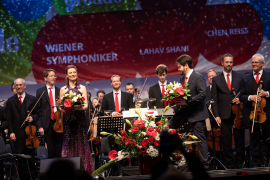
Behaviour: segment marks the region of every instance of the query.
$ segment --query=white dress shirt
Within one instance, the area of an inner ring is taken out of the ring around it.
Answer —
[[[224,77],[227,84],[227,74],[229,74],[230,84],[232,84],[232,71],[229,72],[231,73],[228,73],[224,71],[223,70]]]
[[[159,80],[158,82],[160,87],[161,93],[162,95],[162,87],[163,89],[162,85],[164,85],[165,92],[166,92],[166,86],[165,85],[167,85],[167,80],[162,84]]]
[[[117,98],[118,96],[119,107],[119,111],[121,111],[121,90],[120,88],[118,92],[117,92],[113,90],[114,104],[115,102],[115,98],[116,94],[114,93],[118,93]]]
[[[53,104],[55,107],[55,87],[54,84],[51,88],[52,93],[53,97]],[[50,96],[50,88],[49,90],[50,86],[46,85],[46,86],[48,93],[49,98]],[[58,111],[57,110],[56,106],[55,108],[54,106],[54,112]]]
[[[184,76],[188,78],[186,82],[188,82],[191,75],[193,71],[193,69],[191,69],[189,73],[186,75]],[[185,81],[185,80],[184,79],[184,81]]]
[[[22,104],[24,100],[26,95],[25,92],[21,95],[17,94],[17,95],[20,102],[20,97],[19,99],[20,95],[21,97]]]

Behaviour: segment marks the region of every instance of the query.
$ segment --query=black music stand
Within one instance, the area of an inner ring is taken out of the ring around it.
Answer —
[[[210,157],[210,159],[209,163],[213,160],[214,160],[214,164],[213,162],[215,168],[217,169],[217,166],[216,161],[219,162],[220,165],[226,170],[228,170],[223,164],[216,156],[215,141],[215,139],[218,137],[214,135],[214,131],[213,128],[217,128],[218,126],[217,122],[215,121],[215,117],[209,108],[206,109],[208,109],[210,114],[211,114],[211,118],[214,120],[210,121],[211,122],[212,136],[209,140],[206,141],[208,141],[212,140],[213,146],[213,157]],[[220,145],[221,146],[221,143],[220,141]],[[220,147],[220,149],[222,148]]]
[[[113,134],[121,133],[119,132],[124,129],[124,123],[122,115],[121,117],[102,116],[98,118],[97,135],[99,137],[103,135],[100,135],[100,132],[107,132]]]

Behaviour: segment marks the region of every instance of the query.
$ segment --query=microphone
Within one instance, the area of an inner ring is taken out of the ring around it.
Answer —
[[[90,82],[88,80],[86,83],[86,87],[90,85]]]

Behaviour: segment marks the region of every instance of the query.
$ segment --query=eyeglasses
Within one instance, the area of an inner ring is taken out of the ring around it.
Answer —
[[[50,78],[57,78],[57,76],[47,76]]]

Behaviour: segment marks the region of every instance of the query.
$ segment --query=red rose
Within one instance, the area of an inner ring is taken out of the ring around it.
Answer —
[[[185,92],[184,91],[182,88],[183,87],[179,87],[175,89],[178,93],[180,95],[184,95]]]
[[[139,130],[139,128],[137,127],[133,127],[132,130],[132,132],[135,132]]]
[[[156,122],[156,125],[161,125],[161,122]]]
[[[130,157],[126,157],[125,159],[129,162],[131,161]]]
[[[154,144],[155,146],[159,146],[160,145],[160,141],[155,141]]]
[[[80,103],[82,102],[78,99],[77,102]]]
[[[133,140],[131,144],[132,145],[136,146],[134,145],[137,143]]]
[[[111,152],[110,151],[108,155],[109,159],[114,160],[117,156],[117,151],[113,150]]]
[[[154,141],[153,140],[153,138],[149,137],[148,140],[150,142]]]
[[[125,130],[121,130],[120,132],[121,136],[122,136],[126,135],[126,131]]]
[[[147,148],[145,147],[141,147],[140,149],[141,153],[145,153],[147,150]]]
[[[186,86],[184,85],[182,85],[182,88],[186,88]]]
[[[150,115],[149,118],[151,119],[153,116],[154,115]]]
[[[143,139],[141,143],[143,145],[141,146],[145,146],[148,145],[149,141],[147,139]]]
[[[85,101],[85,99],[86,98],[82,97],[82,100]]]
[[[63,101],[59,100],[57,101],[55,102],[57,103],[61,103]]]
[[[156,127],[156,131],[159,132],[160,132],[160,128]]]
[[[71,99],[68,99],[64,102],[64,106],[67,107],[71,107]]]
[[[150,132],[154,131],[154,128],[153,127],[150,127],[146,130]]]
[[[145,128],[145,125],[143,124],[139,126],[141,127],[139,128]]]
[[[182,158],[182,156],[176,156],[176,161],[180,161]]]
[[[125,136],[122,136],[122,143],[127,137],[127,135],[123,135]]]
[[[172,129],[171,134],[175,134],[176,132],[176,130],[174,129]]]
[[[129,145],[129,144],[131,140],[132,139],[127,139],[125,144],[126,146]]]
[[[176,149],[175,152],[178,153],[179,153],[179,149]]]
[[[136,120],[134,123],[135,126],[144,124],[144,120]]]

